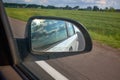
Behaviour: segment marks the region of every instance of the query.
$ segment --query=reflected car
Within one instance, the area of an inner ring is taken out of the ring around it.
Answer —
[[[76,26],[69,22],[60,20],[42,20],[36,19],[32,21],[31,26],[31,37],[32,49],[33,51],[42,52],[52,52],[54,51],[59,52],[64,51],[62,52],[75,51],[81,51],[85,48],[83,46],[85,46],[84,42],[85,41],[81,39],[84,39],[82,34],[81,32]],[[83,47],[79,46],[79,45],[81,41],[83,45],[81,46]],[[80,40],[79,42],[79,38],[81,38]]]

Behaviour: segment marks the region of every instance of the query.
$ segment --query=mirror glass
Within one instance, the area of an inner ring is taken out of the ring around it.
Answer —
[[[84,37],[82,33],[73,23],[63,20],[47,19],[33,19],[31,22],[31,29],[30,33],[31,37],[31,47],[32,51],[37,52],[70,52],[83,51],[85,48],[85,41]]]

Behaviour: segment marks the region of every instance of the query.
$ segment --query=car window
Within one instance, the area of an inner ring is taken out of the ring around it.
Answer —
[[[34,21],[33,19],[31,26],[32,26],[31,29],[32,33],[31,34],[32,43],[31,41],[32,45],[32,49],[35,50],[40,50],[44,49],[43,50],[48,48],[48,47],[52,46],[61,41],[67,38],[67,34],[65,22],[64,21],[56,20],[43,20],[35,19]]]
[[[67,23],[68,36],[71,36],[75,34],[75,32],[72,24],[71,23]]]

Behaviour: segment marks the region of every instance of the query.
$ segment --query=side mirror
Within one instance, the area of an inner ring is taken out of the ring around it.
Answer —
[[[46,55],[47,57],[54,56],[54,58],[59,57],[61,57],[73,55],[87,52],[91,51],[92,47],[92,42],[89,34],[85,28],[79,23],[73,20],[69,19],[54,17],[35,16],[30,18],[27,24],[27,32],[28,32],[27,36],[28,48],[29,52],[35,55]]]

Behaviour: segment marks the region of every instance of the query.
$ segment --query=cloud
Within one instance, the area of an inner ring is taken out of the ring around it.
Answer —
[[[102,5],[106,4],[106,0],[81,0],[82,2],[90,4],[104,4]]]
[[[106,4],[106,0],[100,0],[96,2],[99,4],[105,5]]]
[[[25,0],[25,2],[30,2],[32,0]]]
[[[47,0],[28,0],[26,1],[30,1],[25,3],[31,4],[35,4],[44,5],[48,4],[49,1]],[[24,0],[24,1],[25,1],[26,0]]]
[[[87,3],[91,3],[92,1],[92,3],[96,0],[80,0]]]
[[[44,5],[51,5],[60,6],[64,6],[68,5],[74,7],[72,6],[77,6],[77,5],[81,7],[94,6],[95,5],[101,7],[101,8],[108,7],[112,6],[116,8],[120,8],[120,0],[3,0],[4,2],[19,3],[35,4]]]

